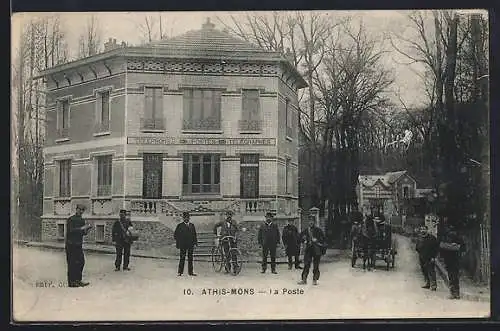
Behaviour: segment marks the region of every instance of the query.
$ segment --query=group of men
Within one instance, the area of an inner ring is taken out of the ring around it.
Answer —
[[[86,209],[84,205],[78,204],[76,207],[76,213],[67,219],[65,247],[67,264],[67,278],[69,287],[84,287],[89,285],[89,282],[82,282],[82,274],[85,262],[82,244],[83,244],[83,236],[87,235],[92,226],[90,224],[86,224],[82,216],[83,213]],[[116,252],[115,267],[115,271],[119,271],[123,260],[123,270],[129,270],[130,251],[131,245],[134,239],[132,223],[130,219],[130,212],[123,209],[119,212],[120,218],[113,224],[112,231],[112,240],[115,244]]]
[[[319,265],[321,256],[326,252],[325,236],[322,230],[315,225],[313,218],[306,229],[299,234],[297,227],[290,221],[284,226],[282,236],[271,212],[265,214],[265,221],[258,230],[258,243],[262,250],[261,273],[265,273],[268,265],[268,257],[270,257],[271,273],[277,274],[276,254],[278,245],[283,242],[288,260],[288,268],[303,269],[301,280],[298,284],[306,284],[311,265],[313,263],[313,284],[316,285],[320,276]],[[195,226],[190,220],[190,213],[185,211],[182,215],[184,221],[178,224],[174,232],[174,238],[176,242],[176,246],[180,251],[180,256],[178,268],[178,276],[183,276],[186,254],[188,261],[188,275],[196,276],[193,270],[193,257],[194,249],[198,244],[197,235]],[[225,256],[227,257],[231,248],[237,248],[237,236],[240,230],[232,217],[232,212],[228,211],[225,220],[215,224],[213,231],[216,236],[215,246],[219,246],[219,239]],[[225,266],[226,273],[231,273],[231,265],[237,268],[237,255],[231,255],[231,261],[227,260]],[[300,265],[300,247],[304,242],[304,269]]]
[[[265,273],[268,265],[268,257],[270,256],[271,273],[276,274],[276,254],[278,245],[283,242],[288,260],[288,268],[303,269],[299,284],[306,284],[311,265],[313,263],[313,284],[316,285],[320,276],[319,265],[321,256],[326,252],[325,236],[322,230],[315,225],[314,219],[311,219],[308,227],[300,233],[297,228],[291,221],[283,228],[282,236],[271,212],[265,214],[265,221],[258,230],[258,243],[262,249],[261,273]],[[82,215],[85,210],[85,205],[77,204],[76,213],[67,220],[65,247],[67,262],[67,278],[69,287],[84,287],[90,284],[82,281],[82,273],[85,263],[83,248],[83,236],[87,235],[92,226],[85,223]],[[112,240],[115,244],[116,252],[115,271],[120,271],[123,261],[123,270],[128,271],[129,267],[131,246],[137,236],[133,234],[133,227],[129,211],[122,209],[119,213],[119,220],[115,221],[112,228]],[[182,216],[183,220],[176,227],[174,234],[176,245],[180,252],[178,268],[178,276],[183,276],[186,257],[188,261],[188,275],[196,276],[193,269],[193,257],[194,249],[198,244],[197,234],[195,226],[190,220],[190,212],[183,212]],[[232,212],[227,212],[225,220],[214,225],[214,233],[220,238],[226,238],[221,243],[224,253],[228,255],[230,248],[237,248],[237,235],[239,230],[232,217]],[[304,268],[301,267],[299,259],[301,244],[304,244]],[[231,263],[227,261],[225,268],[228,274],[231,270]],[[216,238],[215,246],[220,244]],[[233,261],[237,256],[233,256]]]
[[[460,257],[464,250],[465,244],[458,235],[454,227],[449,225],[440,241],[433,235],[429,233],[427,226],[422,226],[419,230],[419,235],[417,240],[416,249],[419,256],[420,267],[426,283],[421,287],[435,291],[437,290],[436,273],[436,261],[438,254],[443,258],[444,264],[448,275],[450,294],[449,299],[460,299],[459,271],[460,261]]]

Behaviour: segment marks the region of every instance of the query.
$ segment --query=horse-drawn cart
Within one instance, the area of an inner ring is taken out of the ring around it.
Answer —
[[[397,242],[392,236],[392,232],[390,226],[384,224],[381,225],[373,236],[368,236],[360,234],[352,243],[351,256],[351,263],[352,267],[355,267],[357,259],[362,259],[363,263],[363,268],[366,268],[366,263],[368,263],[368,269],[374,268],[377,260],[383,260],[386,265],[386,270],[395,267],[395,260],[397,253]]]

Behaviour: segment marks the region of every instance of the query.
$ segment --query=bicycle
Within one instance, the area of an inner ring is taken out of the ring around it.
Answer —
[[[231,241],[232,240],[236,241],[236,236],[224,236],[219,239],[218,245],[213,247],[211,253],[212,265],[215,272],[220,272],[224,266],[229,265],[230,269],[229,271],[235,276],[239,274],[242,268],[243,263],[242,258],[242,253],[238,248],[234,247],[230,247],[226,256],[223,246],[223,242],[228,242],[229,246]]]

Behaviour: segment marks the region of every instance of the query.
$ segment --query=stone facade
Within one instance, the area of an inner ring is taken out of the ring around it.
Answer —
[[[47,137],[45,149],[43,240],[57,240],[58,222],[73,213],[78,202],[87,205],[88,222],[102,222],[106,223],[103,242],[109,243],[108,223],[117,218],[119,208],[132,209],[132,220],[144,234],[137,244],[145,246],[170,245],[175,222],[164,220],[185,210],[191,212],[203,231],[210,228],[226,210],[233,210],[243,223],[262,221],[266,211],[275,212],[280,219],[298,218],[298,107],[297,90],[307,85],[282,54],[264,51],[215,29],[211,23],[206,23],[201,30],[192,31],[181,36],[140,47],[108,47],[104,53],[49,69],[41,74],[47,86]],[[191,153],[215,154],[219,156],[219,175],[218,189],[210,194],[188,194],[183,191],[185,184],[184,155]],[[220,90],[220,127],[204,129],[186,127],[186,90]],[[258,195],[251,199],[243,199],[240,193],[241,173],[240,154],[258,154]],[[161,191],[154,199],[144,197],[145,156],[148,152],[160,155]],[[250,124],[243,120],[243,94],[245,90],[258,91],[258,116]],[[110,156],[110,187],[103,191],[98,174],[102,171],[102,156]],[[150,119],[147,95],[146,88],[155,88],[155,115]],[[64,191],[64,166],[65,160],[70,160],[69,193]],[[107,118],[103,114],[102,95],[109,95],[109,113]],[[96,236],[89,234],[86,240],[95,241]]]

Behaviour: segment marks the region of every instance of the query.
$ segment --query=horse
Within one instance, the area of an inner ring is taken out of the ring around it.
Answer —
[[[365,270],[367,266],[369,271],[375,266],[375,250],[376,242],[378,235],[377,228],[373,216],[369,216],[364,219],[362,227],[360,242],[363,253],[363,268]]]

